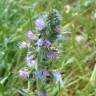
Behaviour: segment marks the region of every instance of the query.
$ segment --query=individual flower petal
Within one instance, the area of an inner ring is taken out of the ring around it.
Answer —
[[[38,18],[35,23],[37,30],[41,31],[42,30],[46,27],[46,25],[43,19],[42,18]]]
[[[19,74],[20,77],[25,79],[29,77],[29,72],[25,70],[21,70],[20,69]]]

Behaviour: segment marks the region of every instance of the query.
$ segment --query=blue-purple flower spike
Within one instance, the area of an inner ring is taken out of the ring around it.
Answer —
[[[54,68],[54,66],[50,66],[54,63],[53,61],[58,59],[57,57],[59,53],[57,49],[56,51],[57,48],[55,48],[55,44],[54,42],[59,39],[56,38],[59,36],[57,36],[59,32],[59,27],[60,21],[56,10],[53,10],[49,12],[46,18],[44,17],[40,17],[36,19],[35,24],[37,30],[39,34],[37,35],[39,35],[38,40],[36,40],[37,38],[32,39],[34,38],[32,37],[34,37],[32,31],[28,31],[26,34],[27,37],[29,44],[25,43],[27,42],[22,42],[21,47],[22,48],[28,48],[28,53],[26,59],[26,65],[27,63],[26,69],[28,70],[20,70],[19,72],[19,76],[25,79],[27,78],[30,79],[29,81],[28,79],[28,90],[30,90],[30,84],[33,84],[31,83],[30,82],[30,81],[31,79],[36,82],[36,88],[39,88],[35,90],[37,91],[38,90],[37,96],[48,96],[47,89],[47,83],[49,87],[50,83],[51,82],[53,78],[51,77],[54,77],[56,81],[58,81],[62,83],[61,76],[60,72],[57,70],[53,70]],[[31,43],[33,44],[32,46],[30,46]],[[30,42],[29,41],[33,40],[34,41]],[[34,44],[33,43],[35,42],[35,44]],[[31,52],[29,51],[32,50]]]

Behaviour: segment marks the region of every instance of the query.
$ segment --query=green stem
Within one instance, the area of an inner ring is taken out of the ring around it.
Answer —
[[[32,81],[28,80],[28,90],[32,89],[31,88],[31,82]]]
[[[41,48],[38,53],[38,68],[37,68],[37,71],[39,71],[42,70],[44,65],[43,64],[44,62],[43,62],[43,56],[45,51],[43,48]],[[44,86],[44,80],[43,79],[37,79],[37,88],[39,93],[41,90],[46,90],[44,89],[45,86]],[[42,65],[43,65],[43,66]]]
[[[4,87],[1,83],[0,85],[0,96],[5,96],[4,93]]]
[[[58,82],[59,84],[58,83],[59,88],[59,96],[61,96],[61,92],[60,91],[61,91],[60,86],[60,82]]]

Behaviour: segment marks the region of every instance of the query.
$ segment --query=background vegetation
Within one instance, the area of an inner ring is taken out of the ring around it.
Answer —
[[[34,34],[38,34],[33,30],[35,30],[34,25],[34,20],[37,16],[43,12],[47,12],[53,8],[59,10],[60,13],[62,17],[62,33],[64,37],[61,43],[60,41],[61,54],[59,58],[60,58],[61,62],[58,62],[58,66],[57,67],[61,69],[62,77],[64,81],[64,87],[61,91],[61,96],[96,96],[96,44],[96,0],[0,0],[0,96],[26,96],[28,95],[19,95],[20,91],[23,94],[24,92],[20,89],[22,88],[26,88],[27,86],[26,82],[17,77],[17,73],[19,69],[23,66],[24,66],[24,59],[26,55],[27,50],[23,49],[23,50],[19,49],[18,45],[20,41],[26,40],[25,33],[26,31],[31,30],[32,30]],[[79,40],[78,41],[78,36],[82,36],[83,38]],[[52,91],[52,89],[49,90]]]

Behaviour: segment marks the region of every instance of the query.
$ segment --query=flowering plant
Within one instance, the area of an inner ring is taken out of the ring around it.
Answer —
[[[37,43],[33,40],[34,36],[32,32],[30,31],[27,32],[26,35],[28,37],[30,45],[29,47],[26,45],[29,43],[23,43],[20,48],[25,48],[28,47],[28,52],[26,59],[27,66],[27,70],[20,70],[19,72],[19,76],[25,79],[26,78],[28,80],[29,84],[28,90],[31,90],[31,84],[32,80],[36,82],[35,87],[36,85],[36,89],[34,93],[33,91],[33,94],[37,94],[39,96],[49,96],[47,90],[47,85],[51,85],[54,80],[58,83],[58,86],[63,84],[63,82],[59,70],[55,68],[55,66],[54,61],[58,59],[59,51],[59,49],[58,51],[55,45],[55,47],[53,46],[55,42],[58,38],[60,34],[60,18],[59,14],[57,10],[54,9],[48,13],[46,17],[47,18],[43,18],[43,16],[40,17],[36,19],[35,23],[36,29],[38,32],[39,36],[37,42]],[[34,47],[35,48],[39,49],[36,51],[34,51]],[[32,42],[32,47],[31,45]],[[36,44],[33,44],[34,43]]]

